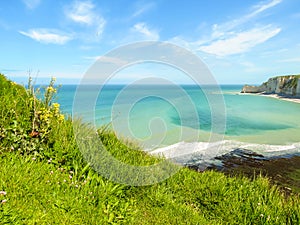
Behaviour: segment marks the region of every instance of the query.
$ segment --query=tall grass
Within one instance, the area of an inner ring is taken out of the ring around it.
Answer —
[[[169,179],[155,185],[140,187],[128,186],[115,183],[100,176],[86,163],[78,149],[74,136],[73,123],[82,123],[78,121],[73,121],[67,117],[62,119],[58,106],[51,101],[37,100],[32,89],[28,90],[7,80],[4,76],[0,74],[0,216],[0,224],[300,224],[300,203],[299,198],[296,194],[286,198],[275,186],[271,186],[266,178],[258,177],[252,181],[243,177],[227,177],[221,173],[210,171],[200,173],[184,168]],[[102,142],[111,153],[119,160],[133,165],[150,165],[161,160],[148,155],[135,146],[121,141],[109,130],[101,129],[98,133]],[[56,94],[52,89],[48,89],[52,94]],[[50,87],[54,87],[54,83],[50,83]]]

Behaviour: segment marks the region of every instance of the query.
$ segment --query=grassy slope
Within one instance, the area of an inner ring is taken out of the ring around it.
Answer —
[[[103,178],[87,166],[78,150],[73,136],[72,121],[68,119],[58,122],[57,117],[51,120],[46,133],[41,132],[43,125],[39,123],[35,129],[42,133],[37,137],[31,137],[33,116],[35,111],[32,96],[22,88],[0,76],[0,191],[5,191],[6,195],[0,194],[0,224],[300,224],[300,202],[298,196],[291,196],[288,200],[274,187],[270,186],[268,180],[259,177],[253,181],[241,177],[231,178],[216,172],[209,172],[199,173],[182,168],[176,175],[161,183],[150,186],[140,187],[133,187],[117,184]],[[100,132],[100,138],[113,155],[126,163],[148,165],[159,161],[132,147],[128,147],[118,140],[114,134],[107,131]],[[42,107],[42,104],[35,107]],[[1,203],[5,199],[6,203]]]

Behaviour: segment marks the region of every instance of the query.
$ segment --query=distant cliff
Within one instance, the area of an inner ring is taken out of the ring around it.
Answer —
[[[266,82],[259,86],[255,86],[245,85],[242,89],[241,93],[253,93],[274,94],[283,95],[287,96],[300,97],[300,75],[290,75],[288,76],[279,76],[271,78]]]

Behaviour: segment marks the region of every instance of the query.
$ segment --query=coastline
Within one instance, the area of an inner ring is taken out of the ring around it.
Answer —
[[[263,176],[268,177],[271,183],[276,185],[288,196],[293,193],[300,193],[300,182],[299,178],[300,174],[300,154],[287,154],[279,156],[267,157],[247,149],[242,149],[238,148],[231,152],[215,158],[211,163],[205,170],[215,170],[223,173],[229,176],[236,176],[243,175],[253,180],[259,173]],[[188,167],[197,171],[201,171],[202,167],[198,165],[189,165]]]
[[[199,172],[213,170],[221,172],[229,176],[238,176],[243,175],[253,180],[258,174],[268,178],[272,184],[276,184],[288,197],[292,192],[296,193],[300,193],[300,150],[299,152],[300,143],[291,145],[286,145],[282,146],[278,145],[259,145],[248,143],[236,142],[235,145],[231,145],[229,150],[228,145],[232,141],[222,141],[224,142],[215,143],[214,146],[223,144],[225,148],[217,151],[212,148],[213,152],[207,152],[208,143],[201,142],[195,143],[190,143],[180,142],[173,145],[157,149],[149,153],[151,155],[164,157],[184,166]],[[183,154],[184,152],[188,154]]]
[[[261,96],[273,98],[280,100],[282,100],[296,103],[300,104],[300,98],[296,98],[289,96],[285,96],[276,94],[272,94],[258,93],[241,93],[241,92],[237,94],[242,95],[252,95]]]

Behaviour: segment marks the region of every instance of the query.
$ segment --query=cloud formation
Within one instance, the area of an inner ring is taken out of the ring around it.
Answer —
[[[158,31],[149,29],[147,25],[146,24],[141,22],[142,23],[138,23],[134,25],[132,29],[133,31],[138,33],[142,35],[145,39],[150,40],[159,40],[159,36]]]
[[[80,39],[88,42],[92,41],[92,42],[100,40],[105,27],[106,22],[102,16],[96,12],[96,7],[90,0],[84,1],[75,0],[69,5],[65,7],[64,13],[65,17],[71,21],[72,21],[72,24],[69,24],[69,30],[73,30],[72,34],[67,34],[58,30],[50,29],[31,29],[27,31],[20,31],[18,32],[37,41],[41,43],[52,44],[64,44],[73,39]],[[23,0],[26,2],[32,7],[37,4],[42,0]],[[76,28],[72,27],[73,24],[75,24]]]
[[[153,2],[149,2],[147,3],[146,3],[142,5],[137,6],[137,8],[135,12],[133,13],[131,17],[134,18],[139,16],[143,14],[153,8],[154,8],[155,4]]]
[[[286,62],[291,63],[300,63],[300,57],[296,57],[294,58],[289,58],[281,60],[278,60],[278,62],[283,63],[288,63]]]
[[[269,9],[277,5],[283,1],[281,0],[272,0],[272,1],[261,3],[256,5],[252,7],[252,11],[249,13],[237,19],[232,20],[221,24],[214,24],[212,27],[212,39],[215,39],[223,37],[230,34],[233,30],[244,26],[253,19],[254,19],[262,13],[268,9]]]
[[[45,29],[30,29],[30,30],[26,32],[24,31],[19,31],[20,34],[24,35],[33,39],[41,43],[48,44],[57,44],[62,45],[73,39],[70,35],[64,34],[57,30]]]
[[[79,1],[75,0],[71,5],[66,8],[65,12],[65,16],[73,22],[82,26],[86,26],[95,29],[95,34],[99,37],[101,36],[104,30],[106,24],[106,20],[98,13],[96,13],[95,9],[95,5],[90,1]]]
[[[196,49],[207,53],[212,54],[219,56],[225,56],[244,53],[248,51],[252,48],[259,44],[263,43],[267,41],[271,38],[279,34],[282,28],[271,25],[271,24],[263,26],[264,25],[257,26],[253,29],[253,21],[261,14],[267,10],[280,4],[283,0],[270,0],[272,1],[263,2],[253,6],[251,12],[237,19],[229,21],[219,24],[214,24],[212,27],[212,31],[211,36],[208,40],[204,41],[191,43],[192,46],[197,46]]]
[[[242,32],[234,34],[232,37],[225,39],[218,40],[208,45],[199,47],[199,51],[200,50],[207,53],[214,54],[220,56],[224,56],[242,53],[246,52],[255,46],[264,42],[277,35],[282,29],[276,27],[274,28],[270,26],[266,26],[264,27],[256,28]]]

